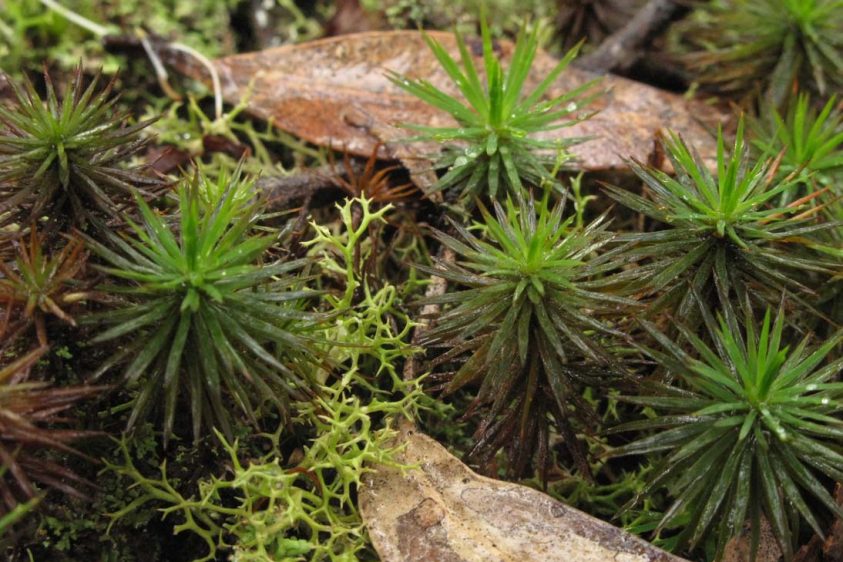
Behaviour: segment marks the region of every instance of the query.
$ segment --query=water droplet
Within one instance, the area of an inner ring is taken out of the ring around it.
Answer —
[[[461,156],[457,158],[456,158],[454,162],[454,167],[460,167],[465,166],[468,162],[468,158],[464,157],[465,156]]]
[[[826,397],[825,397],[821,399],[821,404],[823,405],[827,405],[830,403],[830,399]]]
[[[578,107],[576,103],[574,102],[569,102],[566,107],[567,112],[571,112],[575,111]]]
[[[810,384],[806,386],[806,391],[814,391],[817,389],[817,385],[815,384]]]

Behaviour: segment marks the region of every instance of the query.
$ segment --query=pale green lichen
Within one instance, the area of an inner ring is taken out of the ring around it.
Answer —
[[[158,476],[147,477],[137,468],[126,442],[121,442],[122,464],[107,463],[107,468],[125,476],[144,491],[142,495],[110,517],[116,520],[151,502],[157,504],[162,517],[178,519],[173,529],[176,534],[188,531],[201,537],[207,546],[207,555],[201,560],[212,560],[221,549],[232,551],[232,559],[239,562],[269,562],[305,560],[344,561],[373,556],[363,523],[353,499],[364,475],[378,465],[401,466],[394,458],[402,445],[395,443],[391,421],[397,418],[413,419],[427,401],[418,380],[403,381],[396,370],[400,360],[413,352],[406,340],[412,324],[396,310],[396,288],[387,284],[377,291],[369,290],[353,268],[354,247],[365,246],[365,233],[372,222],[382,220],[389,206],[373,212],[366,199],[352,199],[339,207],[344,229],[336,234],[314,223],[317,235],[313,243],[314,251],[324,256],[324,268],[343,274],[348,284],[343,296],[326,298],[337,319],[327,332],[338,344],[334,359],[342,368],[342,376],[323,386],[316,400],[298,404],[295,424],[315,436],[303,450],[301,461],[289,466],[282,463],[278,444],[285,430],[281,428],[270,437],[273,453],[244,462],[238,440],[227,444],[218,433],[229,456],[230,475],[201,480],[193,494],[185,495],[168,480],[166,463],[161,464]],[[363,212],[358,226],[352,226],[352,208],[358,204]],[[396,330],[392,323],[398,317],[403,328]],[[354,302],[355,294],[364,295]]]

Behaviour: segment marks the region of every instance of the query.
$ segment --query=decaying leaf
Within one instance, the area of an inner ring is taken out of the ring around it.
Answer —
[[[742,533],[728,542],[723,553],[722,562],[778,562],[782,557],[782,552],[769,523],[766,519],[762,519],[758,548],[753,552],[750,526],[746,525]]]
[[[684,560],[656,548],[644,541],[593,517],[556,501],[537,490],[480,476],[473,472],[434,440],[418,432],[412,424],[405,423],[397,438],[405,447],[397,459],[400,463],[417,467],[404,470],[380,466],[367,477],[359,495],[360,509],[373,543],[384,562],[413,562],[424,560],[443,562],[521,562],[528,561],[557,562],[680,562]]]
[[[421,160],[439,148],[435,145],[396,142],[414,134],[400,124],[452,125],[450,117],[410,96],[388,80],[384,71],[389,70],[414,78],[424,78],[443,90],[457,94],[450,81],[424,42],[421,33],[412,30],[353,34],[222,58],[215,61],[225,99],[236,103],[250,91],[249,108],[254,115],[271,120],[279,127],[310,142],[361,156],[368,156],[378,142],[384,143],[381,156],[401,159],[407,165],[408,161]],[[707,160],[715,154],[715,144],[707,126],[696,120],[702,115],[714,115],[714,120],[719,119],[718,112],[709,107],[704,108],[677,95],[616,76],[605,76],[599,87],[608,92],[586,110],[600,110],[594,117],[573,127],[553,131],[549,136],[592,137],[590,141],[573,148],[580,167],[587,170],[626,169],[626,157],[646,161],[655,148],[657,134],[667,129],[678,131]],[[594,74],[570,67],[545,95],[553,97],[595,78]],[[558,62],[547,53],[538,52],[526,85],[531,90]],[[187,74],[208,82],[207,72],[201,67],[182,61],[176,64]],[[456,42],[452,34],[432,31],[430,35],[457,56]],[[511,42],[501,41],[498,46],[505,65],[514,47]]]

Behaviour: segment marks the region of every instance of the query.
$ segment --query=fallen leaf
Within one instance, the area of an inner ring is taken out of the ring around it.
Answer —
[[[386,22],[382,13],[364,8],[360,0],[338,0],[334,2],[335,8],[334,13],[325,25],[325,36],[333,36],[372,31],[386,28]]]
[[[843,520],[837,518],[833,523],[824,543],[823,552],[825,559],[831,562],[843,562]],[[843,505],[843,486],[838,482],[835,487],[835,500],[839,505]]]
[[[409,562],[426,561],[449,562],[520,562],[531,561],[554,562],[679,562],[683,560],[611,525],[561,503],[534,489],[477,475],[434,440],[422,434],[412,424],[404,423],[396,440],[405,446],[396,460],[400,463],[418,467],[407,469],[379,466],[365,478],[359,493],[359,507],[373,544],[384,562]]]
[[[793,562],[843,562],[843,520],[836,518],[831,525],[824,538],[816,534],[794,554]],[[843,505],[843,487],[839,482],[835,486],[835,492],[834,497],[838,505]]]
[[[223,95],[228,102],[237,103],[249,92],[248,106],[251,113],[311,143],[367,157],[378,142],[384,143],[381,155],[386,158],[423,161],[440,147],[434,144],[400,142],[414,133],[401,124],[453,125],[450,116],[409,95],[385,78],[386,69],[415,78],[423,78],[444,90],[456,94],[456,90],[424,42],[420,31],[391,31],[347,35],[222,58],[214,62],[221,79]],[[723,116],[713,108],[637,82],[609,75],[599,85],[606,93],[587,109],[600,112],[585,122],[550,133],[562,137],[593,137],[587,142],[572,148],[584,170],[626,169],[626,157],[646,162],[655,149],[657,135],[667,129],[677,131],[709,162],[714,158],[716,147],[708,128],[697,120],[705,116],[713,123]],[[595,74],[569,67],[545,96],[552,97],[596,78]],[[537,53],[526,87],[533,88],[558,62],[545,52]],[[182,59],[174,62],[186,74],[208,82],[207,70]],[[452,34],[432,31],[427,33],[456,55],[456,42]],[[508,61],[513,45],[509,41],[498,42],[503,61]]]
[[[238,159],[251,156],[251,149],[246,145],[233,141],[227,137],[220,135],[205,135],[203,138],[203,149],[206,154],[215,152],[227,154],[233,158]]]
[[[147,151],[145,160],[152,169],[161,174],[168,174],[177,170],[182,167],[186,166],[190,160],[191,156],[189,152],[170,145],[165,145],[161,146],[151,146]]]
[[[777,542],[771,526],[766,519],[762,517],[759,535],[759,542],[757,550],[753,553],[751,546],[751,528],[748,524],[744,526],[741,534],[731,539],[726,545],[722,558],[722,562],[779,562],[782,558],[782,552]]]

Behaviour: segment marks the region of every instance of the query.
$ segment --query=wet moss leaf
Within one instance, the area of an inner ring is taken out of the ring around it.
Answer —
[[[418,432],[412,424],[404,423],[396,440],[406,446],[396,459],[400,463],[414,467],[407,469],[379,466],[365,478],[359,497],[360,510],[373,544],[384,562],[408,562],[420,560],[434,560],[448,562],[484,562],[490,560],[509,562],[536,560],[548,562],[603,562],[609,560],[620,562],[684,562],[681,558],[669,554],[611,525],[565,505],[534,489],[477,475],[434,440]]]
[[[216,59],[225,100],[234,104],[250,92],[249,109],[255,116],[273,121],[280,128],[310,142],[367,157],[379,141],[385,144],[380,155],[408,161],[423,161],[441,148],[437,144],[396,142],[416,134],[401,124],[453,126],[450,116],[409,95],[387,79],[387,70],[412,78],[422,78],[449,93],[457,94],[450,80],[424,42],[420,31],[394,31],[353,34]],[[582,111],[600,111],[593,118],[571,127],[547,132],[548,137],[592,137],[588,142],[572,147],[580,168],[588,170],[626,169],[626,157],[648,162],[655,153],[656,136],[667,128],[677,132],[707,160],[715,155],[716,145],[706,126],[696,119],[720,119],[718,111],[647,85],[610,75],[603,78],[598,87],[608,92]],[[595,74],[569,67],[544,95],[547,100],[596,78]],[[538,52],[524,90],[531,91],[554,67],[558,60],[544,52]],[[429,35],[458,57],[456,42],[451,33],[430,31]],[[183,61],[178,65],[185,74],[210,82],[206,70]],[[497,46],[505,65],[510,58],[513,44],[502,40]],[[468,44],[476,56],[482,54],[478,39],[477,45]]]

